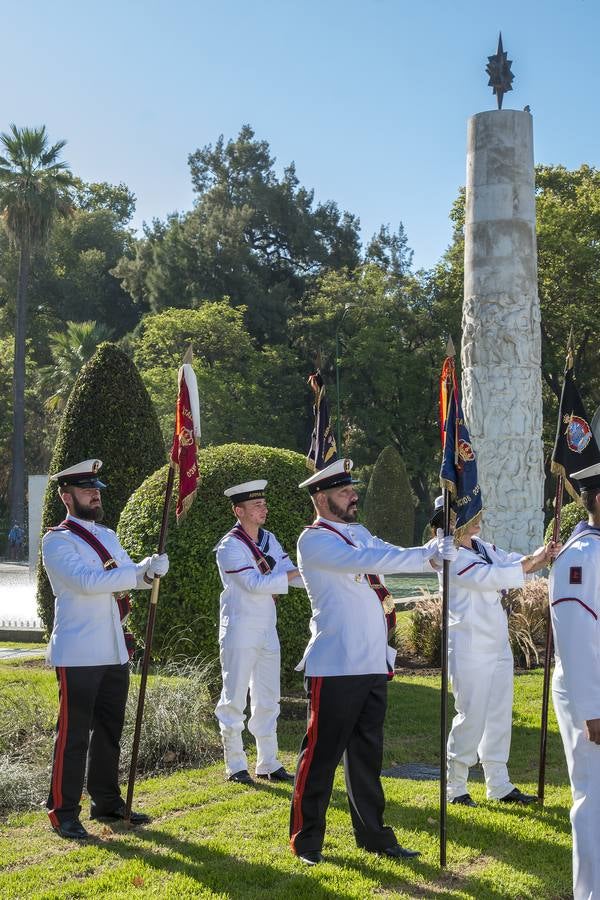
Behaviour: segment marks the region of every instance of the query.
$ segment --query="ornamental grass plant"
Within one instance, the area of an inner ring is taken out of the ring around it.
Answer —
[[[0,815],[36,807],[45,802],[49,784],[55,723],[58,707],[58,694],[54,672],[38,667],[17,667],[0,664]],[[205,765],[215,759],[221,750],[210,687],[214,665],[197,660],[183,662],[174,662],[155,671],[148,679],[138,761],[138,773],[149,775],[185,767]],[[133,674],[127,704],[122,743],[120,774],[123,781],[128,776],[140,678]]]

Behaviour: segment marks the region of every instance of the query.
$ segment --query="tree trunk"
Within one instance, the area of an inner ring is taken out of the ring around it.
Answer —
[[[10,527],[16,522],[23,527],[25,522],[25,363],[27,310],[26,305],[30,263],[30,249],[28,245],[21,246],[17,291],[13,379],[13,425],[12,448],[12,464],[10,484]]]

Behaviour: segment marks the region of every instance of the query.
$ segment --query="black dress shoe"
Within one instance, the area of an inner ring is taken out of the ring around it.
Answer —
[[[124,804],[111,811],[105,812],[99,812],[95,810],[90,813],[90,818],[92,819],[117,821],[118,820],[124,821],[126,818],[126,808]],[[129,819],[130,824],[137,825],[148,824],[151,820],[149,816],[143,813],[137,812],[132,810]]]
[[[293,782],[295,776],[292,774],[287,772],[283,766],[273,772],[268,774],[257,774],[257,778],[271,781],[284,782]]]
[[[408,859],[417,857],[421,855],[421,851],[415,851],[404,848],[400,844],[396,844],[391,847],[379,849],[374,849],[366,847],[362,847],[368,852],[396,859]]]
[[[465,793],[456,797],[451,800],[451,804],[462,805],[470,807],[477,807],[477,803],[472,799],[469,793]]]
[[[377,852],[381,854],[392,858],[401,859],[405,859],[414,858],[420,856],[422,852],[407,849],[398,844]]]
[[[89,839],[91,836],[78,819],[70,819],[59,823],[59,826],[53,826],[53,830],[62,837],[68,839],[81,841]]]
[[[306,851],[303,853],[299,853],[297,858],[307,865],[313,866],[323,861],[323,857],[320,851]]]
[[[537,802],[538,797],[534,795],[525,794],[515,787],[511,792],[500,799],[500,802],[527,805]]]
[[[253,780],[248,771],[246,770],[241,770],[228,776],[227,780],[232,782],[244,784],[249,785],[253,785]]]

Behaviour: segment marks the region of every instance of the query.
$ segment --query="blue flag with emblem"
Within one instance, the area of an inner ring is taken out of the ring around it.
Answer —
[[[460,538],[466,528],[481,515],[482,499],[478,478],[476,457],[464,419],[455,372],[453,357],[448,357],[444,362],[440,383],[440,423],[442,430],[442,442],[443,450],[440,477],[441,487],[449,490],[451,497],[451,507],[456,514],[455,537]]]

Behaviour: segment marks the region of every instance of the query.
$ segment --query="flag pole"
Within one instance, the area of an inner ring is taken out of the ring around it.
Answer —
[[[545,647],[540,738],[540,749],[538,783],[538,799],[540,804],[544,805],[545,770],[547,743],[548,715],[550,687],[550,674],[553,643],[550,602],[548,601],[546,616],[546,640]],[[553,541],[557,542],[560,537],[560,529],[564,484],[563,476],[559,475],[557,479],[556,488],[553,533]]]
[[[129,827],[131,813],[143,715],[148,674],[160,584],[160,577],[154,576],[152,584],[148,617],[146,629],[144,654],[143,659],[132,750],[126,801],[125,822]],[[172,497],[174,480],[174,467],[170,464],[166,487],[158,546],[158,555],[164,553],[166,544],[169,510]]]
[[[155,575],[153,579],[151,591],[140,683],[128,782],[124,820],[127,827],[131,826],[131,813],[140,741],[149,666],[150,662],[157,606],[160,587],[160,577]],[[169,469],[165,492],[157,553],[162,555],[165,551],[168,528],[169,512],[172,498],[175,472],[175,467],[171,461]],[[192,364],[192,349],[190,344],[183,358],[183,364]]]
[[[544,805],[545,783],[545,770],[547,747],[548,716],[550,687],[550,675],[553,645],[553,641],[550,602],[548,598],[548,605],[546,615],[546,637],[544,659],[544,665],[540,735],[540,747],[538,781],[538,800],[540,804]],[[560,528],[564,489],[564,477],[562,473],[557,475],[553,530],[553,542],[558,542],[560,538]],[[574,358],[574,346],[573,327],[571,327],[567,343],[567,351],[564,374],[565,378],[569,369],[573,368]],[[561,412],[559,404],[559,419]]]
[[[448,699],[448,631],[449,609],[449,561],[444,559],[442,573],[441,647],[441,695],[440,728],[440,816],[439,831],[440,847],[439,851],[440,867],[445,868],[447,859],[446,847],[447,843],[447,721]],[[444,486],[443,497],[444,536],[450,536],[450,491]],[[445,400],[446,420],[443,426],[445,436],[452,388],[451,382],[447,379],[445,386],[446,396]],[[451,338],[449,338],[447,350],[447,357],[454,357],[455,349]]]

